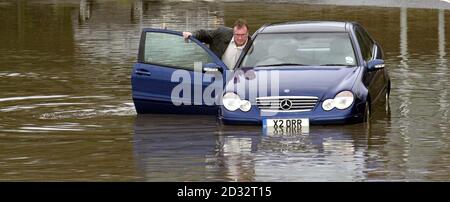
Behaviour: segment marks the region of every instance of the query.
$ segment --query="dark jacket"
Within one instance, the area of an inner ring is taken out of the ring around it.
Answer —
[[[233,36],[233,29],[228,27],[220,27],[214,30],[205,30],[203,29],[197,30],[192,33],[195,38],[204,43],[209,44],[209,48],[221,59],[223,54],[224,54]]]

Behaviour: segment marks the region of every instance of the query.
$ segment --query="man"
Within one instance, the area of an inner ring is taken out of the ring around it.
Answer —
[[[233,69],[243,50],[246,46],[249,39],[248,26],[246,21],[242,19],[238,19],[234,24],[233,28],[225,27],[220,27],[214,30],[206,30],[202,29],[192,32],[183,32],[183,37],[186,39],[193,36],[203,43],[209,44],[209,48],[222,60],[229,69]]]

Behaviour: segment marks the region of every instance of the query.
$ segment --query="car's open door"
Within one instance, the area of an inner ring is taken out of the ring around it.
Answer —
[[[141,36],[138,58],[138,62],[134,66],[131,78],[133,99],[137,113],[183,113],[206,114],[213,114],[217,113],[217,104],[205,99],[211,94],[215,97],[219,92],[211,91],[210,83],[218,84],[220,75],[221,88],[223,88],[223,79],[222,75],[226,72],[226,66],[210,49],[196,39],[192,37],[188,40],[184,39],[181,32],[162,29],[144,29]]]

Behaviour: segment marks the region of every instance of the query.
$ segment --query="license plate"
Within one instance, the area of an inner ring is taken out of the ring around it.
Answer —
[[[285,128],[296,128],[309,127],[309,119],[263,119],[263,127]]]
[[[308,134],[309,132],[309,119],[263,119],[263,128],[264,134],[269,135],[284,135],[282,136],[289,135]]]

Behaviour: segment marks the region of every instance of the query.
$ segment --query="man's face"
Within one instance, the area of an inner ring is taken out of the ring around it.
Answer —
[[[245,44],[248,39],[248,31],[246,27],[246,26],[239,27],[235,26],[233,30],[234,34],[234,39],[236,46],[241,46]]]

